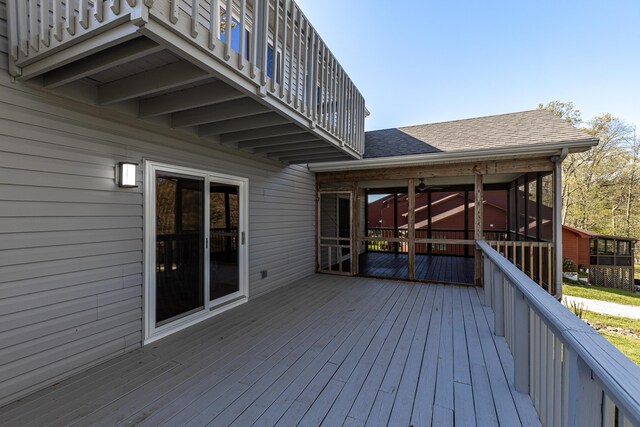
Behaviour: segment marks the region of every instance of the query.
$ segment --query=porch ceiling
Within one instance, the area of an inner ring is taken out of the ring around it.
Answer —
[[[287,114],[274,108],[260,96],[183,58],[165,47],[143,36],[139,36],[92,54],[46,70],[43,74],[31,80],[45,89],[89,103],[126,113],[168,128],[180,129],[192,135],[196,135],[212,143],[218,143],[285,163],[304,163],[353,159],[353,154],[335,142],[325,138],[305,120]]]
[[[499,425],[541,425],[529,397],[515,390],[512,377],[513,361],[505,341],[491,332],[493,314],[479,303],[483,297],[477,288],[415,284],[367,279],[315,275],[256,299],[191,328],[89,370],[0,409],[0,422],[10,425],[52,424],[155,425],[166,423],[174,425],[267,425],[326,424],[433,425],[456,424]]]

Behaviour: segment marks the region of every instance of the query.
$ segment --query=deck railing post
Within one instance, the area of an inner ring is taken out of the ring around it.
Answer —
[[[530,340],[529,336],[530,332],[529,308],[525,298],[521,291],[514,287],[514,304],[513,311],[515,319],[512,326],[515,330],[514,338],[515,342],[513,347],[514,367],[514,383],[517,390],[523,393],[529,394],[530,364]]]

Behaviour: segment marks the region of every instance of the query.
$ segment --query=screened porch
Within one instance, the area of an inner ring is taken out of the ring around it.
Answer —
[[[368,179],[375,174],[368,171],[350,174],[350,183],[343,174],[318,174],[318,268],[319,272],[428,282],[479,285],[482,277],[475,246],[476,240],[485,240],[548,292],[556,294],[555,247],[554,173],[552,162],[541,163],[532,170],[521,161],[513,161],[512,167],[503,162],[491,173],[474,173],[482,170],[482,165],[469,164],[424,168],[399,168],[395,171],[380,172],[380,177],[387,175],[396,179]],[[458,169],[460,175],[450,175]],[[407,178],[399,178],[406,173]]]

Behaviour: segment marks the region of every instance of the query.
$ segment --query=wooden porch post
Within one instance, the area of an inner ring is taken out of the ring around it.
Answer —
[[[408,181],[408,280],[414,280],[415,276],[415,242],[414,244],[415,236],[415,185],[414,178],[409,178]]]
[[[476,172],[474,182],[475,199],[474,220],[474,240],[483,240],[483,174]],[[476,285],[482,285],[482,256],[481,251],[475,248],[474,254],[475,254],[475,269],[474,279]]]
[[[549,283],[549,287],[553,286],[553,291],[549,288],[549,292],[556,296],[562,295],[562,213],[562,160],[554,163],[553,180],[553,239],[554,245],[553,268],[552,266],[553,276],[552,281],[556,283]]]
[[[352,226],[352,251],[351,274],[357,275],[359,271],[359,243],[358,239],[359,235],[360,212],[359,191],[359,186],[357,181],[352,182]]]

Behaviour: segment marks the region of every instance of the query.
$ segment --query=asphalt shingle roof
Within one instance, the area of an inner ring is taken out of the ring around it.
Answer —
[[[475,150],[480,149],[502,148],[543,144],[586,141],[593,140],[591,136],[568,123],[547,110],[533,110],[521,112],[437,123],[366,132],[364,158],[369,158]]]

